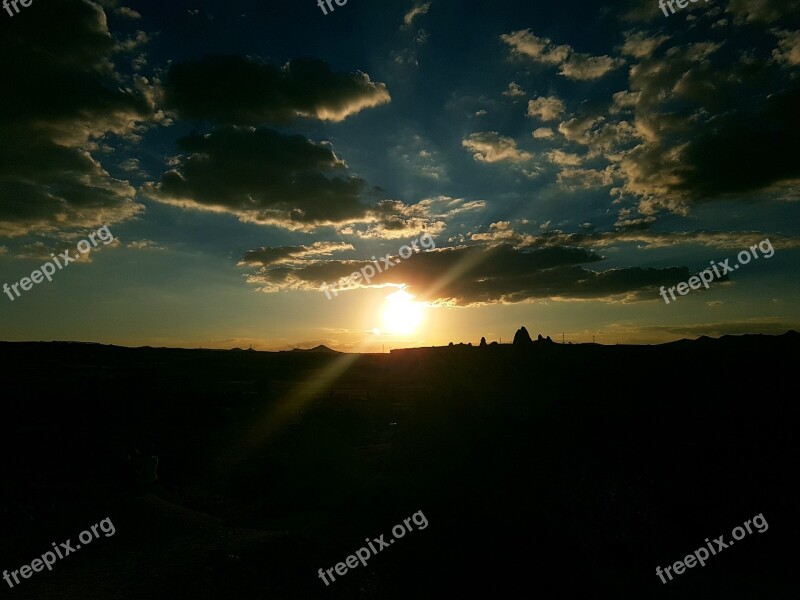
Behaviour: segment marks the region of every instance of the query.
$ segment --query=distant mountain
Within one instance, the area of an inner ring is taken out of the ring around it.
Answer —
[[[331,349],[324,345],[319,345],[315,347],[308,349],[295,348],[290,352],[315,353],[339,353],[339,352]]]
[[[700,336],[695,339],[684,338],[676,341],[657,344],[655,346],[670,347],[681,347],[686,348],[701,347],[711,349],[715,349],[725,347],[742,348],[746,347],[753,348],[771,344],[775,341],[797,342],[800,338],[800,334],[794,330],[790,330],[782,334],[727,334],[716,338],[705,335]]]

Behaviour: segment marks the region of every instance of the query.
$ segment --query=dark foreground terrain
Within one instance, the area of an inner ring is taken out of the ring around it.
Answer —
[[[3,597],[76,599],[459,598],[797,598],[798,417],[797,382],[800,334],[696,340],[652,347],[537,344],[529,346],[460,347],[394,352],[390,355],[139,349],[80,344],[0,344],[3,373],[1,432],[3,469],[0,497],[0,570],[15,571],[64,541],[108,517],[116,528],[113,536],[103,536],[11,588],[0,579]],[[368,543],[421,510],[429,526],[411,532],[326,587],[318,576]],[[655,574],[722,535],[729,543],[733,528],[761,514],[769,529],[750,534],[664,585]],[[142,481],[150,456],[158,456],[158,481]]]

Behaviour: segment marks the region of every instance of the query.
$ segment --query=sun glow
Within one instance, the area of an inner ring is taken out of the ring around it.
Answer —
[[[385,300],[385,305],[383,313],[383,330],[395,334],[410,334],[415,332],[421,323],[424,315],[424,304],[413,300],[415,297],[404,290],[398,290],[388,296]]]

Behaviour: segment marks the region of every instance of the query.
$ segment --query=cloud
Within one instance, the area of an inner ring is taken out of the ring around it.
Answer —
[[[601,56],[595,57],[587,54],[579,53],[573,53],[566,63],[562,64],[560,74],[572,79],[585,81],[598,79],[613,70],[625,64],[624,60],[607,56]]]
[[[757,23],[773,23],[784,17],[791,15],[796,16],[800,8],[800,1],[796,0],[731,0],[727,12],[734,14],[734,21],[740,25],[746,23],[750,24]]]
[[[558,98],[554,96],[540,97],[529,101],[527,111],[528,117],[537,117],[544,121],[549,121],[557,119],[565,110],[565,104]]]
[[[405,15],[403,20],[404,22],[404,27],[408,28],[412,26],[413,22],[417,17],[422,15],[427,14],[430,8],[431,4],[430,2],[417,2]]]
[[[590,171],[563,171],[557,178],[565,186],[611,185],[610,194],[619,202],[636,201],[641,216],[652,216],[663,210],[686,216],[694,204],[724,199],[777,197],[796,188],[800,179],[800,164],[792,159],[795,141],[800,134],[800,117],[794,107],[800,100],[800,88],[792,71],[798,41],[793,32],[775,28],[771,31],[778,39],[778,49],[770,47],[766,37],[751,50],[721,52],[728,41],[700,41],[672,46],[657,54],[653,49],[667,41],[660,36],[626,33],[625,52],[640,59],[629,70],[629,88],[615,93],[605,114],[600,106],[585,104],[584,112],[559,123],[558,132],[568,141],[587,147],[587,158],[605,160],[608,166]]]
[[[472,233],[467,238],[472,241],[489,242],[490,244],[503,243],[507,242],[515,246],[521,246],[521,240],[526,237],[513,229],[510,221],[499,221],[490,224],[488,233]]]
[[[153,251],[166,250],[166,247],[162,246],[151,240],[145,239],[136,240],[129,242],[126,246],[127,248],[131,248],[135,250],[148,250]]]
[[[473,241],[488,243],[506,242],[520,248],[577,247],[590,249],[607,248],[627,244],[635,244],[641,249],[653,249],[675,247],[702,246],[722,251],[740,251],[769,238],[776,251],[800,249],[800,237],[772,234],[760,231],[680,231],[658,232],[649,230],[654,219],[647,218],[620,220],[615,230],[602,232],[587,230],[569,234],[559,230],[544,231],[537,235],[515,231],[505,228],[498,230],[492,227],[486,233],[474,233],[469,237]]]
[[[133,20],[139,20],[143,17],[140,13],[135,10],[128,7],[121,7],[114,9],[114,14],[118,16]]]
[[[513,97],[522,97],[526,95],[524,91],[516,82],[512,81],[509,85],[507,90],[502,93],[503,96]]]
[[[542,38],[533,34],[529,28],[501,35],[500,39],[510,47],[513,55],[528,57],[537,63],[549,66],[560,66],[560,74],[568,78],[578,80],[592,80],[600,78],[612,70],[624,64],[624,60],[605,56],[596,57],[588,54],[574,52],[570,45],[556,45],[548,38]]]
[[[385,200],[370,208],[367,214],[367,226],[357,225],[339,231],[344,234],[351,234],[363,238],[397,239],[413,237],[424,232],[437,236],[446,229],[448,222],[463,214],[480,211],[486,207],[486,202],[479,200],[469,200],[444,196],[426,198],[414,204],[408,205],[402,202],[393,200]]]
[[[604,117],[588,115],[580,115],[572,118],[559,124],[558,128],[559,132],[569,141],[589,145],[591,138],[591,133],[594,127],[604,121]]]
[[[538,299],[629,301],[657,299],[657,288],[667,282],[689,279],[690,274],[687,269],[675,267],[660,269],[628,268],[593,271],[581,265],[600,262],[603,258],[590,251],[572,248],[554,247],[531,250],[520,250],[503,243],[492,246],[464,246],[441,248],[413,255],[376,275],[369,286],[405,286],[421,300],[435,303],[462,306],[485,304],[526,302]],[[262,269],[248,278],[248,282],[260,286],[261,291],[273,293],[290,290],[320,290],[324,284],[334,282],[374,263],[370,260],[353,261],[310,261],[305,265],[292,268]],[[352,289],[366,287],[363,282]]]
[[[779,38],[778,45],[778,49],[773,50],[772,56],[777,62],[782,63],[788,66],[800,66],[800,31],[773,30],[773,33]]]
[[[612,171],[608,168],[603,170],[566,168],[559,172],[557,178],[558,182],[566,186],[569,190],[573,191],[579,189],[589,189],[597,187],[605,187],[613,184],[613,180]]]
[[[517,163],[527,162],[534,157],[529,153],[518,149],[515,140],[500,135],[496,132],[477,132],[469,135],[466,139],[462,140],[462,145],[472,153],[475,160],[479,162],[492,163],[506,161]]]
[[[73,228],[88,228],[122,221],[139,213],[144,207],[134,202],[135,190],[125,181],[112,178],[95,156],[101,147],[99,141],[108,134],[116,134],[134,143],[147,126],[164,118],[155,108],[155,92],[151,82],[141,76],[128,79],[114,72],[113,58],[123,52],[108,29],[105,12],[95,3],[79,0],[63,0],[42,4],[38,19],[17,19],[0,39],[0,79],[13,87],[0,97],[0,236],[8,237]]]
[[[143,177],[147,177],[147,172],[142,168],[140,160],[135,158],[128,158],[119,162],[117,166],[123,171],[127,173],[132,173],[138,176]]]
[[[572,51],[571,47],[567,45],[556,45],[548,38],[540,38],[533,34],[530,29],[514,31],[510,34],[504,34],[500,36],[501,40],[511,47],[512,53],[519,55],[528,57],[539,63],[547,65],[559,65],[565,62],[568,58]]]
[[[549,139],[554,137],[555,133],[550,128],[546,127],[538,128],[532,132],[532,136],[536,139]]]
[[[602,156],[608,160],[612,159],[608,155],[613,151],[620,151],[631,147],[641,141],[634,126],[625,121],[613,122],[608,122],[605,117],[593,115],[580,115],[559,124],[558,129],[560,134],[567,140],[588,147],[588,157],[593,158]]]
[[[795,159],[793,150],[800,135],[800,87],[793,90],[774,94],[765,100],[761,109],[751,112],[742,111],[721,116],[710,126],[696,136],[684,150],[682,157],[690,167],[682,169],[681,180],[673,187],[679,192],[702,197],[713,197],[728,193],[739,193],[763,189],[783,180],[800,178],[800,163]]]
[[[312,256],[330,256],[335,252],[355,250],[351,244],[344,242],[321,242],[315,242],[309,246],[304,245],[289,247],[264,247],[246,252],[238,266],[247,266],[264,267],[285,264],[291,264]]]
[[[621,49],[622,53],[639,59],[651,56],[655,51],[659,47],[670,38],[666,35],[650,35],[646,32],[642,31],[628,31],[624,33],[625,41]]]
[[[608,112],[613,115],[618,114],[623,111],[628,109],[635,108],[640,98],[640,93],[636,93],[624,91],[613,94],[613,103]]]
[[[75,252],[75,246],[77,242],[86,239],[88,232],[83,231],[68,233],[60,232],[42,235],[42,239],[29,243],[18,245],[13,251],[11,258],[22,261],[39,261],[44,262],[51,261],[54,254],[59,255],[66,251],[75,258],[76,264],[92,264],[92,258],[96,252],[119,248],[121,244],[118,237],[107,245],[103,244],[91,248],[85,253]]]
[[[622,5],[621,10],[625,11],[621,16],[623,20],[635,22],[647,22],[659,17],[663,18],[663,13],[658,7],[658,3],[651,0],[619,0]]]
[[[393,159],[395,168],[402,169],[403,176],[408,181],[418,178],[426,180],[426,185],[431,181],[448,183],[449,179],[445,162],[431,141],[412,130],[400,129],[395,134],[398,143],[387,146],[387,154]]]
[[[164,86],[166,104],[184,118],[242,125],[282,124],[302,117],[333,121],[340,121],[365,109],[389,103],[391,99],[384,83],[373,83],[367,74],[361,72],[349,73],[334,73],[324,61],[308,58],[294,59],[280,68],[254,57],[234,56],[206,56],[201,59],[172,65],[167,74]]]
[[[180,208],[232,214],[244,222],[275,226],[288,230],[310,232],[322,226],[333,226],[342,234],[388,239],[431,228],[435,230],[445,228],[444,220],[462,211],[481,208],[483,203],[444,198],[429,199],[410,205],[391,200],[373,201],[379,191],[368,187],[364,180],[349,173],[345,164],[327,144],[315,143],[300,135],[287,135],[265,128],[223,126],[203,135],[194,133],[177,141],[180,154],[171,161],[173,168],[162,175],[160,181],[147,183],[142,190],[151,199]]]
[[[153,199],[179,207],[236,214],[242,221],[273,225],[289,229],[309,231],[317,226],[359,221],[366,217],[368,207],[360,201],[367,184],[356,176],[336,176],[347,168],[327,145],[316,144],[300,135],[285,135],[271,129],[225,126],[204,135],[194,133],[177,141],[182,154],[174,159],[174,168],[163,175],[157,184],[148,184],[144,190]]]
[[[584,160],[576,154],[568,153],[561,150],[554,150],[547,153],[548,157],[552,163],[561,166],[575,166],[580,165]]]
[[[410,11],[404,16],[404,23],[401,27],[401,31],[404,33],[403,37],[407,45],[403,48],[391,51],[389,55],[393,63],[399,67],[419,66],[419,58],[423,48],[428,42],[430,35],[426,30],[421,28],[417,30],[412,27],[417,17],[428,13],[431,3],[429,2],[416,2]]]

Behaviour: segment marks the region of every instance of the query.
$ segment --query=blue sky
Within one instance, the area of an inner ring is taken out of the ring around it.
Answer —
[[[516,327],[577,341],[650,343],[700,335],[753,332],[778,333],[798,326],[798,195],[800,164],[795,146],[800,127],[800,1],[700,1],[665,17],[655,2],[472,2],[350,1],[325,16],[313,0],[286,2],[132,2],[57,0],[35,3],[12,17],[0,12],[5,93],[0,103],[0,280],[10,285],[106,224],[117,239],[18,297],[0,296],[0,338],[11,340],[67,339],[133,345],[281,348],[322,344],[345,351],[511,338]],[[658,292],[769,237],[776,254],[753,261],[722,281],[666,304]],[[437,246],[330,300],[319,289],[428,232]],[[391,332],[408,314],[386,312],[386,297],[402,288],[415,297],[423,326],[403,334]]]

